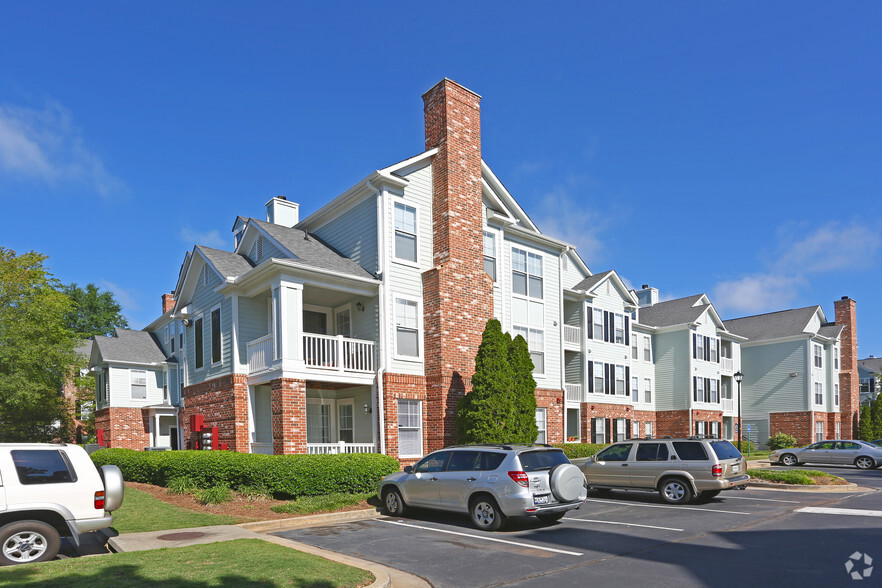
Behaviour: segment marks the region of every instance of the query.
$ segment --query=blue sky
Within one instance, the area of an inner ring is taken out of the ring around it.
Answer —
[[[540,4],[523,2],[365,3],[222,2],[72,3],[4,2],[0,24],[0,199],[4,213],[0,247],[49,254],[49,269],[63,282],[94,283],[117,294],[133,327],[141,328],[160,315],[160,295],[173,289],[184,253],[198,243],[230,250],[235,215],[263,217],[265,201],[280,193],[301,204],[302,218],[368,174],[423,150],[422,94],[445,76],[482,95],[483,157],[543,232],[573,242],[593,272],[615,269],[632,285],[653,284],[665,299],[707,292],[724,319],[819,303],[832,321],[834,300],[846,295],[857,300],[860,356],[882,355],[879,205],[882,188],[882,4],[869,2],[605,2]]]

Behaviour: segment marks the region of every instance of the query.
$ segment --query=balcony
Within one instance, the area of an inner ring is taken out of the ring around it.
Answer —
[[[721,371],[729,375],[734,374],[734,359],[726,357],[720,357],[720,363]]]
[[[267,335],[256,340],[250,341],[246,344],[247,351],[248,373],[253,374],[269,369],[273,361],[273,335]]]
[[[581,330],[578,326],[563,325],[564,344],[566,349],[581,350]]]
[[[722,398],[722,407],[724,412],[730,412],[730,413],[734,411],[734,400],[732,399],[728,399],[724,398],[723,400]]]
[[[302,335],[304,367],[330,371],[368,374],[374,372],[374,342],[348,338],[341,336],[331,336],[307,333]],[[274,340],[271,334],[246,343],[249,375],[268,370],[274,366]]]
[[[569,402],[582,402],[582,389],[581,384],[577,383],[565,383],[566,399]]]

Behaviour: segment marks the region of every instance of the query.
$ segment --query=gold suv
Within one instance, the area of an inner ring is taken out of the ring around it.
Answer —
[[[746,462],[738,450],[727,440],[692,437],[677,439],[669,438],[630,440],[613,444],[585,461],[577,460],[573,463],[579,466],[585,476],[589,488],[598,490],[631,489],[658,491],[663,500],[672,504],[686,504],[694,498],[707,499],[715,497],[722,491],[746,486],[750,478],[746,473]]]

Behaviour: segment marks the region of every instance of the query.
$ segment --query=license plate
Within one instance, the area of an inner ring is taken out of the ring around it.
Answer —
[[[737,466],[732,466],[732,472],[734,473],[738,473],[740,470],[739,466],[735,465]]]
[[[534,496],[534,505],[539,505],[548,504],[548,497],[547,495],[543,495],[541,496]]]

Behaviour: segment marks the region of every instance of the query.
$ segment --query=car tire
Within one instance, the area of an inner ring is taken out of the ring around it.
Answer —
[[[663,479],[659,486],[659,493],[661,498],[666,502],[670,504],[680,505],[688,503],[692,498],[692,491],[688,482],[682,478],[676,477]]]
[[[495,500],[489,496],[479,496],[470,500],[469,507],[469,512],[473,523],[478,529],[486,531],[495,531],[501,529],[504,525],[506,521],[506,517],[500,510]]]
[[[53,560],[59,551],[61,541],[58,531],[51,526],[41,521],[31,520],[26,520],[7,524],[0,528],[0,565],[11,565]]]
[[[566,503],[573,502],[586,496],[585,487],[586,482],[585,477],[581,470],[573,464],[558,464],[550,473],[549,477],[550,487],[553,495],[558,501]]]
[[[407,510],[407,506],[403,500],[399,491],[397,488],[389,488],[383,492],[383,502],[386,513],[391,516],[403,516]]]
[[[860,469],[872,469],[876,467],[876,464],[872,457],[865,456],[860,456],[855,460],[854,465]]]
[[[787,466],[794,466],[798,465],[798,460],[795,455],[787,453],[782,455],[780,459],[780,464]]]
[[[566,512],[557,512],[555,513],[540,514],[536,515],[537,519],[545,523],[549,523],[559,521],[565,516]]]

